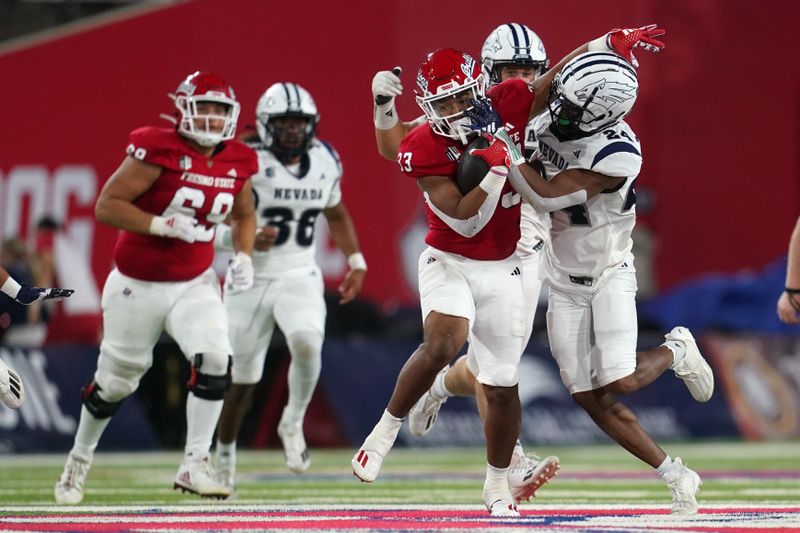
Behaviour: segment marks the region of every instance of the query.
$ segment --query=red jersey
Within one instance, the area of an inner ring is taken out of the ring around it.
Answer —
[[[133,202],[138,208],[155,215],[164,216],[179,213],[196,218],[198,222],[195,243],[188,243],[178,239],[121,231],[115,247],[114,258],[118,269],[126,276],[145,281],[185,281],[195,278],[210,267],[214,254],[213,242],[216,224],[223,222],[232,209],[235,197],[258,168],[257,157],[251,149],[237,141],[225,141],[210,157],[206,157],[193,149],[184,138],[171,128],[144,127],[133,131],[129,136],[128,155],[146,163],[161,167],[161,173],[151,188]]]
[[[509,256],[516,250],[516,244],[520,237],[520,212],[521,198],[506,181],[494,214],[484,228],[470,239],[460,235],[448,226],[425,204],[429,228],[424,242],[437,249],[477,260],[500,260]],[[455,179],[458,159],[465,147],[460,141],[435,134],[427,123],[412,130],[402,141],[399,148],[399,162],[403,173],[411,177],[446,176]],[[487,94],[491,99],[493,106],[505,124],[509,134],[518,144],[522,143],[534,95],[528,84],[521,80],[513,79],[492,87]]]

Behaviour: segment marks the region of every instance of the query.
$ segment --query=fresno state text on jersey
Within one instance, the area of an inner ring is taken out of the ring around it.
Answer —
[[[147,281],[184,281],[196,277],[210,267],[214,255],[213,242],[216,224],[221,223],[231,211],[236,194],[240,192],[247,179],[257,171],[257,158],[251,149],[237,141],[228,141],[220,144],[209,158],[191,148],[187,141],[173,129],[145,127],[132,131],[127,152],[130,157],[161,168],[161,174],[152,186],[133,203],[144,211],[162,216],[180,213],[198,219],[195,243],[188,243],[181,240],[121,231],[115,247],[114,259],[119,270],[126,276]]]
[[[425,242],[434,248],[478,260],[497,260],[506,258],[513,253],[520,236],[520,197],[507,182],[502,191],[498,206],[491,219],[483,229],[471,238],[461,236],[444,223],[426,204],[426,211],[429,227]],[[398,160],[402,172],[410,177],[419,178],[429,176],[446,176],[454,179],[457,168],[457,161],[465,146],[458,141],[435,134],[427,123],[412,130],[402,141],[398,153]],[[515,79],[494,86],[488,93],[494,107],[505,124],[509,134],[518,144],[522,143],[532,103],[535,95],[524,81]]]

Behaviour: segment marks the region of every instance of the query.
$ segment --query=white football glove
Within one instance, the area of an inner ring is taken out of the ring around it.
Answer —
[[[150,227],[150,233],[158,236],[170,238],[176,238],[189,243],[194,243],[196,239],[196,227],[198,223],[197,219],[179,213],[175,213],[167,217],[156,216],[152,219]]]
[[[401,67],[396,67],[391,71],[380,71],[376,73],[372,81],[372,94],[377,105],[385,105],[393,98],[402,94],[403,88],[399,76],[401,72]]]
[[[240,292],[248,289],[252,287],[254,278],[254,269],[250,255],[243,252],[237,252],[230,261],[226,274],[225,281],[225,287],[227,292]]]

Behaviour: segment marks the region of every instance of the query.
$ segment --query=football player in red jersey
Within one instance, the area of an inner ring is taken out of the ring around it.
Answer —
[[[546,72],[549,62],[544,45],[535,32],[523,24],[507,23],[499,26],[490,33],[482,46],[481,59],[484,76],[490,87],[511,79],[520,79],[529,84]],[[485,413],[486,402],[482,386],[468,368],[468,355],[463,355],[451,366],[446,366],[437,376],[433,385],[412,408],[408,416],[409,433],[420,438],[431,430],[443,404],[451,396],[475,396],[481,416]],[[529,204],[523,203],[521,209],[521,238],[517,243],[516,252],[521,259],[523,285],[527,300],[525,323],[526,328],[522,343],[524,349],[530,337],[542,283],[538,278],[539,263],[544,241],[549,231],[549,215],[535,212]],[[425,114],[413,122],[400,122],[394,107],[394,98],[390,96],[403,90],[396,70],[376,72],[372,86],[375,102],[375,132],[378,151],[386,159],[395,161],[400,143],[408,132],[427,121]],[[554,477],[561,465],[556,456],[539,457],[534,454],[526,454],[519,439],[515,445],[508,477],[509,487],[516,503],[530,499],[542,485]],[[524,140],[526,149],[533,144],[531,122],[527,125]]]
[[[424,194],[429,225],[426,242],[429,246],[420,257],[420,289],[424,326],[424,342],[404,365],[386,410],[351,462],[354,474],[363,481],[374,481],[405,417],[416,402],[430,388],[437,374],[458,352],[468,339],[474,349],[468,366],[484,389],[487,403],[484,425],[487,447],[487,473],[482,499],[493,516],[519,516],[507,482],[510,461],[519,430],[520,405],[517,391],[518,363],[523,347],[525,307],[519,258],[513,253],[520,235],[520,197],[506,181],[506,170],[499,165],[490,168],[480,185],[462,197],[453,181],[458,158],[468,140],[470,119],[464,115],[474,100],[482,99],[484,83],[481,69],[471,56],[450,48],[431,53],[417,75],[416,99],[429,121],[404,137],[397,154],[402,172],[414,178]],[[573,51],[549,72],[530,84],[514,79],[491,88],[489,95],[500,118],[518,145],[528,120],[544,109],[552,77],[572,58],[592,48],[619,49],[628,58],[633,48],[650,37],[640,32],[622,37],[614,31]]]
[[[24,305],[30,305],[38,301],[68,297],[75,291],[67,289],[31,287],[21,285],[0,265],[0,291],[16,301]],[[24,389],[23,382],[19,374],[0,360],[0,400],[9,408],[16,409],[20,407],[24,400]]]
[[[173,337],[192,365],[187,402],[187,437],[184,457],[173,486],[206,497],[226,498],[231,491],[215,481],[208,453],[230,378],[232,350],[228,338],[228,323],[217,276],[211,268],[215,227],[230,215],[234,254],[225,281],[232,290],[246,290],[254,280],[250,256],[255,240],[255,213],[250,177],[258,170],[255,153],[234,138],[240,106],[229,84],[220,75],[196,71],[182,82],[174,95],[177,121],[173,128],[144,127],[132,131],[126,157],[104,186],[96,205],[96,219],[121,230],[114,252],[116,267],[109,275],[102,294],[104,333],[95,375],[82,390],[83,404],[75,441],[55,490],[57,504],[77,504],[83,499],[83,485],[101,435],[123,399],[135,391],[142,376],[152,364],[152,350],[164,330]]]

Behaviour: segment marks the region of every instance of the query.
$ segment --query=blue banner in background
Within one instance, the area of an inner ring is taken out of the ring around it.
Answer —
[[[330,402],[348,439],[356,446],[361,443],[380,417],[394,388],[396,378],[401,368],[418,344],[398,341],[346,340],[328,338],[325,345],[322,380]],[[560,380],[559,371],[545,343],[535,340],[529,344],[520,366],[520,396],[523,408],[521,437],[524,444],[548,445],[585,444],[610,440],[572,399]],[[694,401],[682,381],[668,370],[656,381],[642,390],[621,399],[636,415],[647,432],[658,441],[735,437],[740,434],[722,393],[718,390],[709,402],[702,404]],[[408,432],[405,423],[398,438],[400,444],[416,446],[482,446],[484,442],[483,426],[472,398],[450,398],[442,408],[435,426],[425,438],[414,438]],[[663,337],[644,337],[640,338],[640,346],[647,348],[661,344]]]
[[[98,351],[97,346],[67,346],[38,349],[0,347],[0,357],[20,374],[24,382],[25,398],[23,405],[17,410],[10,410],[0,403],[0,453],[18,453],[68,451],[72,446],[81,408],[80,389],[92,376],[95,370]],[[125,400],[105,431],[97,450],[143,450],[157,448],[158,442],[135,394]]]

